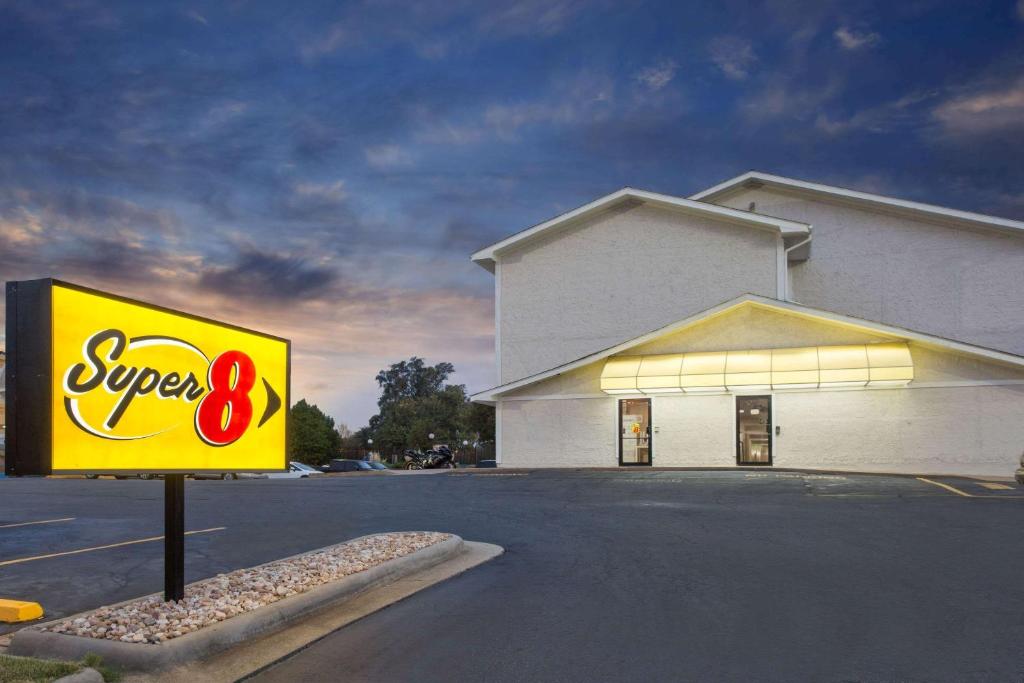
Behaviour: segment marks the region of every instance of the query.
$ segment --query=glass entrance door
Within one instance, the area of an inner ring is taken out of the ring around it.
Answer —
[[[736,396],[737,465],[763,465],[770,466],[772,462],[772,439],[771,396]]]
[[[619,464],[625,466],[642,465],[651,466],[652,458],[651,419],[651,399],[624,399],[619,401]]]

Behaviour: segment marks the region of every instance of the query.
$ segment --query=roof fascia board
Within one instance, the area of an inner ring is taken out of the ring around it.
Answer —
[[[691,200],[708,202],[720,199],[748,187],[764,186],[805,195],[825,195],[839,201],[860,206],[866,205],[900,215],[924,215],[947,224],[966,225],[1015,234],[1024,234],[1024,221],[1020,221],[895,198],[843,188],[804,181],[752,171],[733,178],[690,196]]]
[[[803,235],[809,232],[810,226],[804,223],[715,205],[683,198],[630,188],[625,188],[513,235],[474,253],[470,259],[489,268],[487,261],[493,262],[500,252],[514,246],[519,246],[556,227],[569,225],[574,221],[589,217],[620,202],[631,199],[663,208],[711,217],[765,230],[778,231],[785,235]]]
[[[685,319],[614,346],[538,374],[480,392],[471,396],[471,400],[479,402],[492,401],[506,393],[579,368],[694,325],[705,322],[739,307],[749,305],[765,309],[783,312],[814,320],[825,320],[863,331],[897,337],[936,349],[951,351],[1015,367],[1024,367],[1024,357],[884,324],[852,317],[841,314],[751,294],[747,294],[696,314]]]

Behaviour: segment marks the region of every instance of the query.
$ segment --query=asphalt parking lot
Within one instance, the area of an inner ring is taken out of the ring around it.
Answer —
[[[340,630],[256,676],[259,681],[331,680],[386,681],[658,680],[979,681],[1020,680],[1024,675],[1024,488],[990,488],[975,480],[765,472],[553,471],[525,473],[496,471],[419,477],[346,477],[300,480],[204,481],[187,483],[187,530],[187,570],[189,581],[372,533],[406,529],[438,529],[506,547],[506,555]],[[53,617],[162,589],[162,543],[148,539],[162,534],[162,483],[157,481],[0,479],[0,596],[40,601]]]

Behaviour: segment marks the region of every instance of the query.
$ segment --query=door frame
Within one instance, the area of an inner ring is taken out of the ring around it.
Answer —
[[[735,460],[737,466],[748,467],[773,467],[774,455],[774,394],[736,394],[734,398],[733,411],[734,422],[733,435],[735,447]],[[769,453],[768,461],[764,463],[747,463],[741,462],[741,456],[739,434],[738,404],[740,399],[767,399],[769,404],[768,417]]]
[[[622,398],[617,401],[616,439],[617,443],[618,463],[619,467],[653,467],[653,402],[650,397],[641,397],[639,398]],[[623,463],[623,439],[621,431],[622,427],[623,403],[628,400],[633,401],[646,401],[648,406],[648,462],[644,463],[639,462]]]

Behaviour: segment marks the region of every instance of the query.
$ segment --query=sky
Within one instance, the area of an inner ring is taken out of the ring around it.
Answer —
[[[0,1],[0,280],[51,276],[267,331],[293,340],[293,399],[306,398],[354,429],[376,411],[376,371],[411,355],[455,363],[454,381],[474,391],[494,385],[493,276],[468,260],[474,250],[625,186],[684,196],[751,169],[1024,220],[1024,0],[947,2],[778,1],[660,2],[589,0],[286,2],[94,2],[90,0]]]

